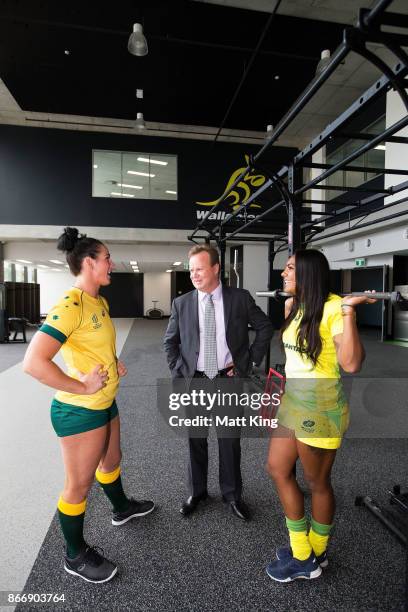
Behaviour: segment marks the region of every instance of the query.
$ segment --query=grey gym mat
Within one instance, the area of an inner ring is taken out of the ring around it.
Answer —
[[[65,603],[36,605],[34,609],[79,610],[193,611],[234,610],[301,612],[367,610],[395,611],[404,609],[404,549],[364,508],[354,507],[355,495],[370,494],[381,502],[385,500],[385,490],[397,482],[407,486],[408,444],[406,440],[349,439],[345,441],[336,461],[333,478],[337,499],[335,530],[329,551],[330,566],[318,580],[281,584],[273,582],[265,573],[265,565],[274,558],[275,548],[287,542],[283,513],[274,488],[264,470],[267,447],[267,440],[246,439],[242,440],[243,472],[245,498],[253,512],[253,520],[246,525],[227,513],[221,501],[217,481],[217,451],[215,438],[210,439],[210,499],[193,515],[185,520],[179,513],[179,507],[186,495],[184,484],[186,448],[180,441],[160,439],[156,431],[155,396],[155,379],[167,374],[161,339],[166,323],[162,321],[136,321],[121,355],[130,371],[118,397],[122,421],[123,477],[126,491],[134,496],[155,499],[157,510],[147,517],[115,528],[111,525],[109,503],[96,485],[90,494],[86,519],[86,537],[89,542],[103,547],[106,555],[117,562],[120,574],[109,583],[101,585],[88,584],[65,573],[63,569],[63,543],[58,524],[54,518],[25,587],[27,593],[65,593]],[[368,339],[374,371],[378,361],[397,362],[400,357],[393,352],[402,348],[379,345],[374,339]],[[17,609],[30,608],[22,604]]]

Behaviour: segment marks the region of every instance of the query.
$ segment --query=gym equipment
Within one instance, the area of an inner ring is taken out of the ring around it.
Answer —
[[[394,485],[393,489],[387,492],[390,496],[389,503],[396,508],[396,512],[388,508],[380,507],[370,496],[357,496],[355,499],[355,506],[363,506],[367,508],[388,530],[392,532],[405,547],[406,551],[405,586],[405,611],[408,612],[408,493],[401,493],[400,485]]]
[[[6,342],[8,339],[7,329],[6,310],[6,289],[4,284],[0,284],[0,343]]]
[[[162,310],[156,307],[156,305],[158,302],[158,300],[152,300],[153,306],[154,307],[146,311],[146,317],[152,319],[160,319],[162,318],[164,314]]]
[[[348,296],[354,296],[358,297],[363,296],[369,297],[378,300],[389,300],[393,305],[397,305],[402,310],[408,310],[408,299],[402,296],[402,294],[398,291],[394,291],[392,292],[352,292],[339,294],[343,297]],[[288,297],[292,297],[292,294],[286,292],[278,289],[271,291],[257,291],[256,294],[259,297],[267,297],[277,299],[281,297],[285,298]]]

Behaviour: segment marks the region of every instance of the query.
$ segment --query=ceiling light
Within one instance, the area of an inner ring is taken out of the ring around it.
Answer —
[[[93,168],[96,169],[98,168],[98,165],[97,164],[93,164]]]
[[[52,263],[63,265],[63,262],[59,260],[48,260]]]
[[[143,187],[138,185],[125,184],[121,183],[117,183],[118,186],[127,188],[138,189],[143,189]]]
[[[165,193],[170,194],[178,195],[177,194],[177,192],[172,190],[166,190]]]
[[[45,268],[49,268],[49,266],[41,264],[38,264],[38,267]]]
[[[128,197],[133,198],[136,197],[132,194],[129,194],[117,192],[111,192],[111,195],[113,196],[124,197]]]
[[[154,174],[142,172],[130,170],[128,170],[127,173],[130,174],[134,175],[150,177],[150,178],[154,178],[156,175]]]
[[[326,49],[321,52],[321,58],[316,68],[316,76],[321,74],[325,69],[330,62],[331,60],[331,55],[330,50]]]
[[[141,271],[137,269],[133,269],[134,274],[135,273],[139,273]]]
[[[141,157],[138,157],[137,160],[143,162],[160,165],[168,165],[168,162]]]
[[[143,113],[138,112],[137,115],[137,117],[135,123],[135,128],[142,130],[146,128],[146,125],[144,120]]]
[[[62,270],[60,269],[55,268],[51,268],[52,271],[62,272]]]
[[[137,265],[137,261],[134,260],[129,262],[131,266],[132,265]]]
[[[183,262],[178,261],[175,262],[171,265],[176,266],[182,265],[180,264]]]
[[[269,140],[270,142],[273,131],[273,126],[274,125],[270,124],[266,126],[265,140],[267,143]]]
[[[386,146],[384,145],[380,145],[382,144],[378,145],[374,148],[377,150],[386,150]]]
[[[174,271],[170,269],[169,269],[165,271],[168,273],[170,273]]]
[[[143,99],[143,89],[136,89],[136,98],[141,99]]]
[[[21,263],[28,264],[32,264],[33,262],[27,260],[21,259],[17,259],[16,261]]]
[[[146,39],[143,33],[143,26],[136,22],[133,26],[133,32],[130,36],[128,42],[128,49],[129,53],[140,57],[144,56],[148,54],[148,47]]]

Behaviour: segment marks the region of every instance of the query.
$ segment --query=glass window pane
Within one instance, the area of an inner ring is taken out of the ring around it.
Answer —
[[[177,156],[137,152],[93,151],[93,197],[105,197],[139,199],[155,199],[178,200],[177,189]]]

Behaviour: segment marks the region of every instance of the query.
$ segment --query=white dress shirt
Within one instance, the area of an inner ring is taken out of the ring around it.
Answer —
[[[218,370],[222,370],[234,362],[233,361],[226,339],[222,287],[221,282],[211,294],[213,299],[215,314],[216,328],[217,358]],[[197,364],[197,370],[204,371],[204,325],[205,299],[208,293],[198,290],[198,308],[199,326],[200,348]]]

